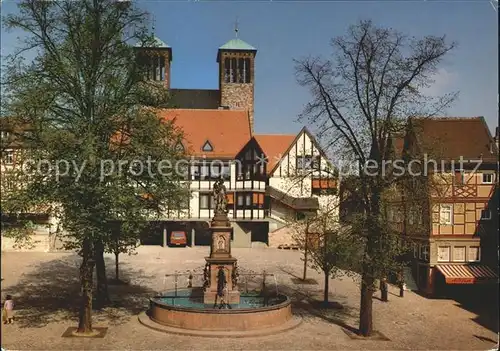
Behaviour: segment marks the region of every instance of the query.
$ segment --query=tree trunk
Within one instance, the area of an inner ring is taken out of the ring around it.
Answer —
[[[106,273],[104,257],[104,246],[101,240],[96,240],[94,244],[95,254],[96,271],[97,277],[97,282],[96,303],[98,308],[101,308],[110,302],[108,291],[108,287]]]
[[[324,272],[324,276],[325,280],[324,285],[324,298],[323,303],[324,301],[325,306],[328,305],[329,299],[329,272]]]
[[[302,280],[305,281],[307,278],[306,273],[307,275],[307,268],[308,252],[307,243],[306,245],[304,255],[304,263],[303,272],[303,276]]]
[[[368,235],[363,262],[361,287],[359,329],[360,334],[366,337],[371,335],[373,331],[373,314],[372,301],[375,290],[374,285],[375,280],[373,267],[377,264],[373,260],[378,258],[376,253],[380,240],[380,224],[378,219],[380,212],[381,190],[376,182],[371,184],[370,191],[370,202],[367,208],[367,223],[366,221]]]
[[[92,327],[92,293],[94,261],[92,255],[90,245],[87,240],[84,244],[82,252],[83,259],[80,268],[81,289],[82,289],[81,303],[79,317],[79,324],[76,333],[79,334],[89,334],[93,332]]]
[[[119,252],[115,252],[115,280],[118,281],[119,281]]]
[[[309,220],[306,225],[305,238],[304,257],[304,258],[303,279],[301,280],[305,281],[307,277],[306,278],[307,270],[308,252],[308,238],[309,224]]]
[[[372,306],[372,299],[374,291],[373,287],[374,279],[363,274],[361,285],[360,315],[359,330],[360,334],[364,336],[370,336],[373,331]]]

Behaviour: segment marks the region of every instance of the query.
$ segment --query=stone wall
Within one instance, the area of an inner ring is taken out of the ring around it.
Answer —
[[[21,245],[15,242],[13,238],[6,237],[2,234],[1,241],[1,252],[42,252],[63,251],[63,243],[58,237],[53,234],[41,233],[36,233],[30,237],[29,241],[25,242]]]
[[[254,95],[254,88],[253,84],[225,83],[223,83],[221,91],[221,106],[228,106],[232,110],[247,110],[249,114],[250,121],[252,133],[253,133],[254,120],[254,109],[253,105]]]

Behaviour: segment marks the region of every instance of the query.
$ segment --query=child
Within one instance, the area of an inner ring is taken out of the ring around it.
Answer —
[[[9,323],[10,325],[13,321],[14,313],[14,303],[11,295],[7,295],[6,298],[6,300],[4,304],[4,308],[6,316],[4,323],[5,324]]]

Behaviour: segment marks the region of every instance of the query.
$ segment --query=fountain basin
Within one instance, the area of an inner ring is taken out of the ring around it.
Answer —
[[[203,304],[203,296],[196,296],[193,292],[193,288],[180,291],[169,291],[164,294],[150,299],[149,317],[152,321],[165,326],[189,330],[206,331],[248,331],[265,329],[285,324],[292,319],[291,300],[285,295],[278,295],[265,299],[261,296],[241,294],[239,305],[232,305],[230,310]]]

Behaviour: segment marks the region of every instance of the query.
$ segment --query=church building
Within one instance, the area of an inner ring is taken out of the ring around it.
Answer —
[[[317,211],[323,206],[337,202],[337,185],[330,162],[312,134],[305,127],[296,135],[270,134],[254,134],[254,114],[255,74],[257,49],[239,38],[236,29],[236,37],[218,48],[216,58],[218,68],[219,90],[171,88],[171,68],[174,49],[156,36],[149,47],[137,45],[138,58],[147,68],[147,78],[161,82],[170,90],[172,108],[163,110],[159,114],[162,119],[171,120],[184,131],[185,139],[181,146],[193,160],[186,181],[190,183],[191,197],[185,208],[168,210],[163,221],[157,223],[143,243],[169,245],[172,233],[185,232],[189,245],[206,245],[210,243],[208,224],[214,213],[213,186],[218,177],[222,177],[227,190],[227,212],[233,228],[232,247],[251,247],[257,243],[269,246],[274,231],[282,232],[291,219],[296,219]]]

